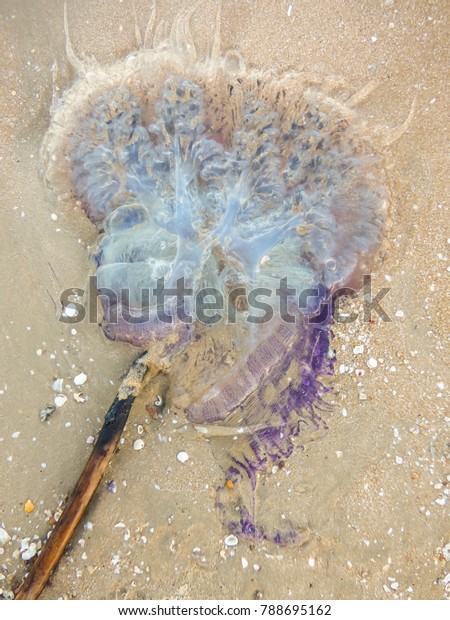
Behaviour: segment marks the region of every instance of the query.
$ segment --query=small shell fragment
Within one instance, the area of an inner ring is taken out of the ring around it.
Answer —
[[[24,507],[24,509],[26,513],[30,513],[34,511],[35,507],[34,503],[30,500],[28,499],[25,504]]]
[[[82,372],[75,376],[73,382],[76,386],[80,386],[87,382],[87,375],[84,373]]]
[[[56,409],[56,407],[52,405],[48,405],[48,406],[41,410],[40,413],[40,418],[42,422],[46,422]]]
[[[56,392],[61,392],[63,388],[63,379],[61,378],[57,378],[52,382],[51,389]]]
[[[9,542],[11,539],[11,537],[5,529],[1,528],[0,529],[0,546],[2,546]]]
[[[185,463],[189,458],[188,454],[186,452],[182,451],[180,451],[177,455],[177,460],[182,463]]]
[[[133,448],[134,450],[138,451],[143,449],[145,445],[145,442],[141,439],[137,439],[134,441]]]
[[[107,482],[106,486],[108,491],[112,493],[117,493],[117,484],[114,480],[110,480],[112,481]]]
[[[30,543],[29,547],[25,550],[23,552],[21,556],[23,561],[27,561],[33,558],[36,554],[38,549],[37,548],[37,544],[35,543]]]
[[[54,399],[54,402],[57,408],[61,407],[67,402],[67,398],[66,396],[62,394],[58,394]]]
[[[62,315],[66,317],[72,318],[78,315],[78,312],[74,304],[69,304],[63,308]]]
[[[233,534],[229,534],[224,540],[225,545],[228,547],[233,547],[238,545],[238,538]]]

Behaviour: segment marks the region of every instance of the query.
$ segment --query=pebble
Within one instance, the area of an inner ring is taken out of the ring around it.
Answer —
[[[67,402],[67,398],[66,396],[62,394],[58,394],[54,399],[54,402],[57,408],[61,407]]]
[[[224,539],[224,542],[227,547],[233,547],[238,545],[238,539],[235,535],[231,534]]]
[[[364,345],[358,345],[353,348],[353,353],[356,354],[362,354],[364,351]]]
[[[367,362],[367,366],[372,369],[376,368],[378,364],[377,360],[374,358],[369,358],[369,360]]]
[[[82,372],[75,376],[75,377],[73,381],[76,386],[80,386],[86,383],[88,377],[87,376],[85,373]]]
[[[395,316],[398,318],[403,318],[404,316],[404,312],[402,310],[398,310],[395,312]]]
[[[189,456],[186,452],[182,451],[178,453],[176,458],[179,462],[184,463],[189,460]]]
[[[244,557],[242,557],[241,560],[242,568],[245,569],[248,567],[248,562],[246,558]]]
[[[309,557],[308,560],[308,564],[312,569],[315,565],[315,559],[313,557]]]
[[[134,450],[138,451],[143,449],[145,445],[145,442],[141,439],[137,439],[134,441],[133,448]]]

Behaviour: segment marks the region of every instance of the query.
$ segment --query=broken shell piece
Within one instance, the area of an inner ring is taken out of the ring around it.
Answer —
[[[58,394],[54,399],[55,404],[58,408],[63,406],[66,402],[67,401],[67,397],[66,396],[62,394]]]
[[[1,528],[0,529],[0,546],[2,546],[9,542],[11,539],[11,537],[5,529]]]
[[[224,541],[225,545],[228,547],[232,547],[237,545],[238,543],[238,539],[235,535],[231,534],[225,538]]]
[[[87,376],[85,373],[81,372],[75,377],[73,381],[76,386],[80,386],[87,382]]]
[[[54,412],[56,409],[56,407],[52,405],[48,405],[48,406],[41,410],[40,413],[40,418],[42,422],[46,422]]]
[[[82,394],[84,393],[80,392],[78,393],[74,393],[73,396],[76,402],[79,403],[83,403],[88,399]]]
[[[63,388],[63,379],[61,378],[57,378],[52,382],[51,389],[56,392],[61,392]]]
[[[33,558],[36,554],[38,550],[37,548],[37,544],[33,542],[34,543],[30,543],[30,544],[26,550],[24,550],[21,556],[23,560],[27,561]]]
[[[117,484],[114,480],[110,480],[112,481],[107,482],[106,486],[108,491],[112,493],[117,493]]]
[[[25,504],[24,507],[24,509],[26,513],[30,513],[34,511],[35,507],[34,503],[30,500],[28,499]]]
[[[185,463],[189,458],[188,454],[186,452],[182,451],[177,454],[177,460],[182,463]]]

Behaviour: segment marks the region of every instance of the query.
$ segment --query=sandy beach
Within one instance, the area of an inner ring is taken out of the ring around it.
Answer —
[[[409,127],[385,152],[391,219],[382,257],[372,271],[373,289],[390,288],[382,303],[392,321],[364,322],[361,297],[346,308],[359,313],[356,322],[336,324],[334,342],[337,358],[326,431],[294,453],[284,468],[263,477],[259,491],[260,510],[275,521],[283,510],[304,533],[301,544],[286,546],[240,539],[235,547],[223,543],[227,534],[215,506],[215,489],[224,482],[219,455],[228,437],[212,440],[197,432],[172,410],[153,420],[146,406],[157,398],[159,385],[154,385],[136,400],[121,445],[96,496],[41,598],[50,599],[439,599],[450,598],[450,416],[448,406],[448,284],[450,256],[447,198],[448,106],[446,102],[449,22],[447,2],[396,0],[222,0],[221,49],[237,49],[249,66],[281,73],[290,70],[341,77],[356,93],[372,82],[377,85],[357,108],[370,125],[393,129],[403,123],[415,105]],[[0,416],[0,598],[11,598],[78,477],[122,377],[137,352],[130,345],[107,341],[98,325],[85,321],[74,326],[61,322],[60,293],[70,287],[85,289],[94,269],[89,257],[98,233],[79,207],[58,201],[42,181],[40,148],[49,124],[51,105],[77,78],[67,59],[62,0],[0,0],[0,38],[3,73],[0,89],[1,207],[2,214]],[[137,47],[136,26],[143,37],[153,5],[143,0],[67,0],[68,22],[73,49],[81,60],[94,57],[102,66],[123,58]],[[192,35],[200,53],[211,45],[216,2],[205,0],[191,18]],[[157,18],[171,25],[184,0],[157,2]],[[40,411],[53,402],[57,392],[68,398],[44,423]],[[73,380],[83,372],[88,380],[77,388]],[[144,440],[144,449],[132,449],[138,438]],[[176,457],[181,451],[190,457],[183,463]]]

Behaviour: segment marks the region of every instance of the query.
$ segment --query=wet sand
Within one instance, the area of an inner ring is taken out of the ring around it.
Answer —
[[[373,288],[390,287],[382,305],[393,321],[366,323],[362,320],[336,326],[337,365],[330,400],[336,407],[328,417],[329,431],[294,454],[285,468],[263,478],[259,492],[260,509],[278,516],[282,511],[306,533],[302,546],[283,547],[241,540],[234,549],[224,546],[225,532],[215,507],[215,488],[224,481],[213,443],[184,426],[172,412],[152,421],[144,406],[158,394],[157,386],[136,402],[123,441],[104,482],[115,480],[117,493],[111,493],[104,483],[42,598],[136,599],[165,598],[219,599],[284,598],[302,599],[443,598],[450,595],[449,506],[450,471],[446,403],[448,372],[446,296],[449,260],[444,153],[448,151],[448,109],[445,101],[448,24],[445,2],[419,3],[392,1],[222,2],[222,49],[237,48],[249,65],[279,72],[290,68],[343,77],[357,91],[373,80],[379,85],[359,107],[369,122],[394,128],[405,120],[416,98],[415,112],[407,132],[386,152],[392,219],[382,262],[373,270]],[[79,209],[57,202],[40,179],[39,149],[48,126],[53,92],[60,93],[76,78],[66,59],[62,1],[0,1],[3,77],[0,94],[2,249],[2,351],[0,378],[0,526],[12,539],[0,545],[0,591],[5,598],[26,573],[22,539],[43,540],[58,508],[72,488],[91,449],[86,440],[95,434],[135,351],[127,345],[108,342],[97,325],[84,322],[73,327],[60,322],[60,292],[69,287],[85,288],[90,273],[89,248],[95,244],[96,231]],[[136,47],[134,5],[141,34],[145,31],[151,7],[144,1],[68,1],[70,34],[77,55],[94,55],[101,65],[119,59]],[[200,51],[211,43],[213,2],[205,2],[192,19],[192,30]],[[67,402],[42,424],[39,411],[55,398],[50,384],[59,376]],[[171,24],[183,2],[164,2],[157,15]],[[75,402],[73,378],[82,371],[89,377],[82,390],[87,402]],[[135,452],[132,442],[142,436],[146,447]],[[180,464],[175,455],[186,450],[190,460]],[[31,513],[24,512],[27,499],[36,506]],[[366,363],[372,358],[378,361],[373,369]]]

